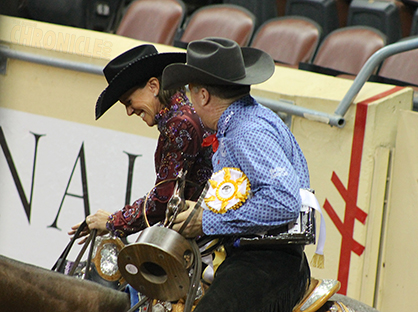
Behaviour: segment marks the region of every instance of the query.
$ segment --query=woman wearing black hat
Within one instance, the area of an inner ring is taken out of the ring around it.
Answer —
[[[186,53],[159,53],[153,45],[141,45],[120,55],[108,63],[104,70],[104,74],[109,84],[99,97],[96,106],[96,119],[100,118],[105,112],[119,100],[125,107],[128,115],[137,115],[150,127],[157,125],[160,133],[158,144],[155,154],[156,182],[157,187],[151,192],[147,205],[147,218],[150,224],[164,220],[166,205],[173,193],[176,178],[181,170],[187,170],[186,180],[194,182],[185,186],[185,199],[197,199],[202,189],[195,185],[204,185],[211,175],[212,171],[211,159],[212,149],[200,147],[204,138],[209,134],[205,129],[200,119],[193,109],[182,88],[178,88],[171,90],[163,90],[161,86],[161,78],[164,67],[172,63],[186,62]],[[143,229],[147,226],[142,214],[143,205],[145,196],[113,214],[100,210],[86,218],[89,229],[96,229],[103,233],[109,231],[119,237],[123,237]],[[78,228],[79,224],[72,227],[68,235],[73,235]],[[158,184],[166,180],[171,180],[170,182]],[[87,231],[81,234],[87,235]]]

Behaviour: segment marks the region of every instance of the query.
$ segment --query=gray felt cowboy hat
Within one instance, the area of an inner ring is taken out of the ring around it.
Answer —
[[[96,120],[102,116],[105,112],[117,102],[122,95],[134,87],[145,83],[149,78],[161,76],[164,68],[171,63],[184,63],[186,60],[186,53],[159,53],[153,45],[147,44],[138,46],[123,53],[109,62],[103,70],[105,77],[109,84],[107,88],[103,91],[97,101],[95,110]]]
[[[248,85],[257,84],[265,81],[273,75],[275,67],[273,59],[266,53],[258,49],[247,47],[241,47],[234,41],[224,38],[207,38],[190,42],[187,48],[187,59],[186,64],[171,64],[164,69],[162,80],[164,89],[170,89],[190,83],[194,83],[208,85]]]

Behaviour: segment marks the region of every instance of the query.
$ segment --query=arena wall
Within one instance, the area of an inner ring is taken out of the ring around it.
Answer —
[[[2,151],[0,158],[0,254],[46,268],[51,268],[69,240],[67,233],[71,226],[83,220],[86,214],[102,209],[112,212],[148,192],[154,183],[153,155],[158,132],[136,118],[126,118],[123,105],[116,105],[99,120],[94,121],[94,107],[98,96],[107,84],[103,76],[8,58],[0,60],[0,139]],[[417,256],[413,228],[418,168],[413,164],[417,149],[417,114],[412,112],[412,89],[367,82],[345,115],[346,125],[340,128],[300,117],[293,117],[290,126],[307,158],[310,170],[312,187],[315,191],[326,223],[325,269],[312,268],[313,277],[339,279],[342,285],[340,292],[386,312],[394,311],[401,300],[404,310],[413,310],[414,282],[418,277],[412,269]],[[103,67],[110,59],[142,42],[114,35],[4,16],[0,16],[0,47],[50,58],[90,64]],[[252,87],[252,95],[277,100],[286,100],[296,105],[332,114],[351,85],[353,81],[277,66],[274,76],[266,82]],[[179,50],[172,47],[157,45],[159,52]],[[308,258],[312,258],[316,246],[306,246]]]

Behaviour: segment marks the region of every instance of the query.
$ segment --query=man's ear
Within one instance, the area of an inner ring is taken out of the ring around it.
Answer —
[[[199,91],[200,93],[201,101],[202,99],[201,105],[204,106],[210,103],[211,96],[207,89],[202,87]]]

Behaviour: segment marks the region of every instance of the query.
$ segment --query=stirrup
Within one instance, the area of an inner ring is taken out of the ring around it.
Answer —
[[[329,305],[325,307],[326,309],[327,310],[323,310],[325,312],[355,312],[352,309],[347,307],[346,305],[339,301],[328,301]],[[321,310],[322,312],[322,308]]]
[[[340,288],[341,284],[338,280],[328,279],[319,279],[311,278],[311,282],[309,287],[306,292],[302,300],[294,307],[293,312],[312,312],[316,311],[326,303],[330,297],[332,297]]]

